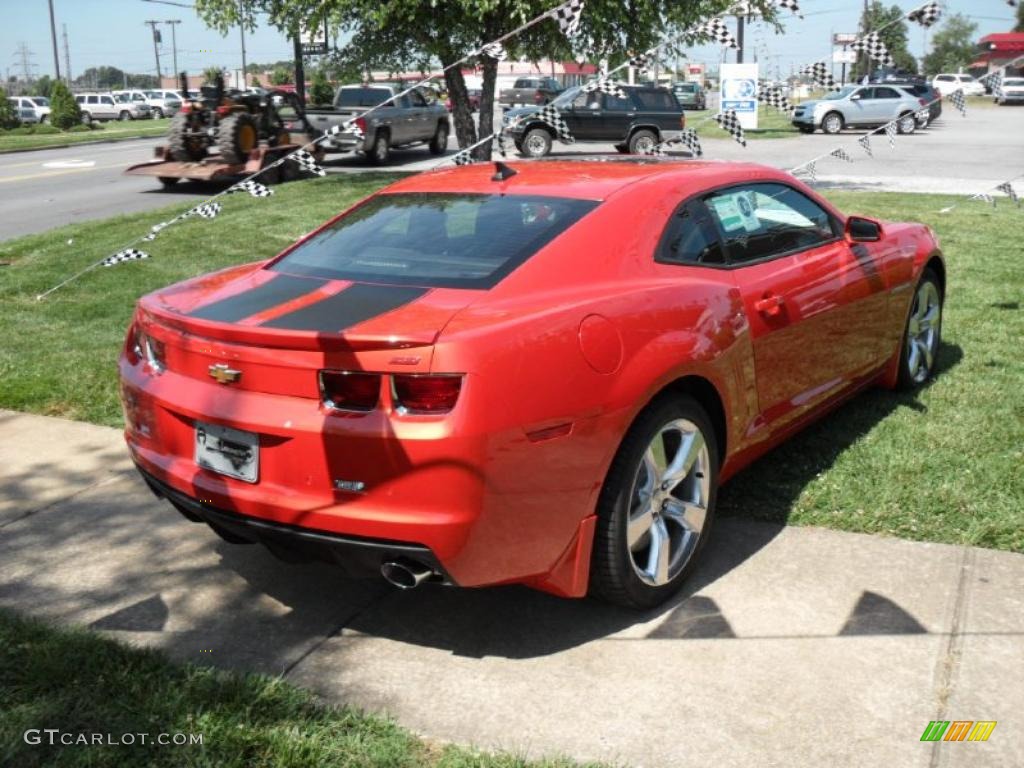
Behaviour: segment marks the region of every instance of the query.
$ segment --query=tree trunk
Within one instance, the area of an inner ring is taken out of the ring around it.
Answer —
[[[445,80],[452,106],[452,117],[457,141],[460,148],[464,148],[476,142],[477,138],[476,128],[473,121],[466,84],[460,67],[456,66],[445,72]],[[450,63],[457,60],[457,55],[446,52],[445,56],[441,57],[442,65],[447,67]]]
[[[482,138],[491,134],[494,130],[493,123],[498,61],[484,55],[481,59],[482,77],[482,89],[480,99],[479,135]],[[476,150],[474,155],[477,160],[490,160],[493,141],[489,141]]]

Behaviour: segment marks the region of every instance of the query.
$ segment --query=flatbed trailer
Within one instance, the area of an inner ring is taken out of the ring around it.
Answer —
[[[199,161],[191,162],[181,162],[170,159],[169,147],[161,145],[154,148],[154,160],[130,166],[123,172],[127,175],[155,176],[166,189],[183,180],[225,182],[253,174],[284,156],[300,148],[301,144],[291,143],[272,147],[261,142],[259,146],[252,150],[244,163],[232,164],[224,161],[219,154],[212,154]],[[259,180],[267,185],[303,178],[303,173],[296,163],[286,162],[260,176]],[[318,163],[322,161],[323,152],[317,147],[312,152]]]

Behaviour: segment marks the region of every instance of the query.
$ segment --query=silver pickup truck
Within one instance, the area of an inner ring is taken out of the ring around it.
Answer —
[[[388,161],[391,148],[427,143],[431,154],[442,155],[447,147],[450,125],[446,108],[435,100],[429,92],[415,90],[395,100],[395,95],[405,89],[390,84],[342,85],[336,93],[333,107],[329,109],[307,109],[306,118],[317,134],[353,121],[361,131],[343,131],[325,140],[321,145],[328,152],[362,151],[374,164],[384,164]],[[385,106],[369,111],[386,101]]]

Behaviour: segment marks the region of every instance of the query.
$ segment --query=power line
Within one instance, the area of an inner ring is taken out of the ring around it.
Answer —
[[[25,42],[21,42],[15,52],[14,56],[20,58],[23,76],[26,83],[31,82],[32,78],[32,68],[36,67],[31,61],[34,54],[28,47]]]

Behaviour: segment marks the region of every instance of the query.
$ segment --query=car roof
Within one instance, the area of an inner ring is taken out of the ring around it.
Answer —
[[[492,181],[496,166],[492,163],[479,163],[458,167],[448,167],[412,176],[386,188],[385,193],[420,193],[443,192],[519,194],[597,200],[603,200],[637,182],[660,177],[668,181],[684,181],[695,190],[756,179],[784,179],[789,177],[777,169],[752,163],[631,156],[627,157],[607,157],[510,161],[503,164],[516,171],[515,175],[502,182]]]

